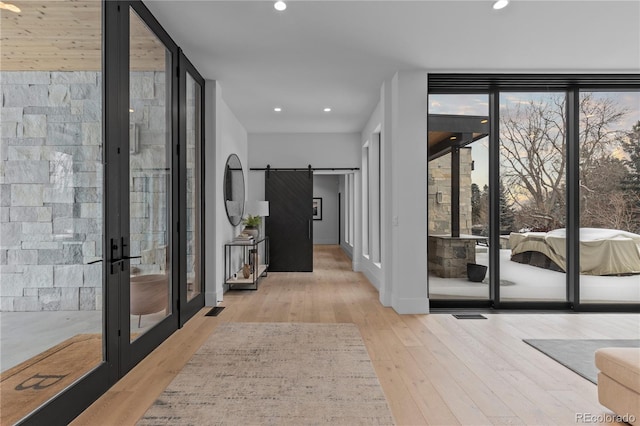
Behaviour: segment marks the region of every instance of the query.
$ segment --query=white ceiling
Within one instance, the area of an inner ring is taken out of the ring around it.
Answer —
[[[249,133],[334,132],[359,132],[378,102],[381,84],[398,70],[413,69],[462,72],[640,72],[640,1],[571,1],[513,0],[505,10],[494,11],[489,0],[463,1],[328,1],[290,0],[286,12],[275,12],[272,1],[183,1],[145,0],[148,7],[206,79],[219,80],[225,101]],[[321,111],[326,105],[334,108],[330,114]],[[282,113],[272,112],[275,105],[284,108]]]

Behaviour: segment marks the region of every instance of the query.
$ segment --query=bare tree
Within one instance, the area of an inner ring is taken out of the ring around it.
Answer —
[[[551,94],[547,96],[509,105],[502,109],[500,127],[501,172],[506,194],[517,210],[518,226],[546,230],[565,226],[566,211],[565,201],[566,175],[566,104],[564,95]],[[580,164],[581,184],[588,189],[592,179],[596,179],[596,171],[602,158],[610,157],[613,149],[617,144],[618,132],[610,129],[628,112],[609,98],[596,98],[590,93],[583,93],[580,99]]]
[[[625,133],[611,128],[614,123],[618,122],[629,112],[625,109],[620,107],[610,98],[594,99],[592,93],[586,93],[580,98],[580,135],[579,139],[580,155],[580,173],[581,187],[592,188],[600,178],[600,173],[596,172],[601,168],[603,159],[609,158],[620,145]]]
[[[557,213],[564,211],[564,193],[562,189],[564,184],[566,163],[565,112],[564,96],[552,95],[546,98],[508,106],[502,111],[500,129],[502,176],[507,194],[518,208],[521,220],[525,220],[528,226],[536,228],[546,227],[560,227],[563,223],[564,215]]]
[[[629,173],[624,166],[624,161],[610,156],[603,156],[599,160],[595,160],[587,176],[592,183],[590,188],[581,184],[580,222],[582,227],[621,229],[636,232],[638,224],[635,215],[635,205],[639,200],[638,195],[631,191],[625,190],[621,184],[627,177]]]

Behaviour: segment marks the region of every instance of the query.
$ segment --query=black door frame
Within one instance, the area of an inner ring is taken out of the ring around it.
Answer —
[[[130,308],[129,263],[126,259],[129,255],[127,248],[122,248],[120,258],[125,260],[120,275],[119,314],[120,324],[118,329],[120,358],[119,369],[120,377],[125,374],[175,331],[179,328],[179,309],[178,300],[179,294],[180,272],[177,257],[180,248],[179,217],[179,194],[180,190],[178,145],[179,141],[178,110],[178,74],[179,54],[178,47],[142,2],[134,0],[128,1],[116,1],[119,24],[119,33],[122,38],[117,57],[120,80],[117,89],[119,122],[127,124],[119,126],[122,132],[126,131],[127,135],[112,143],[117,144],[122,156],[119,162],[119,197],[117,207],[122,219],[120,225],[120,238],[126,242],[130,239],[129,185],[129,116],[130,52],[129,47],[130,9],[135,12],[138,16],[170,52],[171,64],[168,72],[171,73],[170,111],[171,123],[171,174],[170,245],[172,267],[170,271],[171,277],[171,298],[169,302],[172,311],[155,326],[130,343]],[[105,7],[112,3],[108,0]]]
[[[182,115],[187,101],[179,102],[179,89],[186,78],[180,78],[180,63],[200,85],[202,92],[201,124],[204,124],[204,80],[143,3],[139,0],[102,0],[102,62],[103,82],[102,89],[103,109],[102,122],[104,177],[104,195],[102,208],[104,233],[102,245],[103,259],[103,361],[75,383],[52,398],[17,423],[21,425],[68,424],[161,343],[204,306],[204,289],[199,296],[186,303],[186,275],[183,271],[187,259],[181,254],[186,238],[186,219],[186,203],[180,201],[186,196],[181,184],[186,173],[183,163],[187,156],[180,156],[180,146],[185,140],[181,133],[185,124]],[[172,196],[171,213],[172,289],[171,314],[133,342],[129,342],[129,265],[127,248],[121,243],[129,238],[129,191],[128,187],[129,165],[129,8],[132,8],[171,53],[171,140]],[[204,127],[200,139],[202,160],[204,160]],[[201,217],[204,217],[204,184],[201,193]],[[204,286],[204,263],[201,262],[201,277]],[[204,243],[200,253],[204,259]],[[202,161],[199,174],[205,169]]]
[[[200,140],[195,142],[200,144],[200,157],[196,163],[195,172],[199,174],[200,180],[200,235],[205,236],[205,202],[204,161],[205,137],[204,130],[205,110],[204,93],[205,80],[179,48],[178,90],[179,94],[179,144],[183,154],[180,156],[179,181],[184,182],[178,194],[180,210],[180,217],[185,218],[179,222],[179,232],[183,237],[179,239],[180,247],[178,251],[180,275],[179,289],[179,326],[181,327],[204,306],[205,294],[204,290],[205,276],[204,260],[205,256],[204,238],[199,239],[199,245],[196,249],[200,258],[198,275],[200,280],[201,292],[191,300],[187,301],[186,265],[187,243],[186,239],[187,233],[187,198],[186,194],[187,170],[186,162],[187,132],[186,112],[188,107],[187,102],[187,73],[191,76],[200,87]]]

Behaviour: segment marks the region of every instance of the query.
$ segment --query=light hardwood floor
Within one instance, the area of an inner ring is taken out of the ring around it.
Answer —
[[[182,329],[175,333],[72,423],[76,425],[129,425],[137,421],[215,328],[222,322],[350,322],[359,327],[397,424],[402,425],[510,425],[576,424],[576,413],[604,414],[610,412],[598,404],[596,386],[522,342],[523,338],[640,338],[640,316],[633,314],[489,314],[487,320],[458,320],[449,314],[399,315],[379,303],[377,292],[362,274],[350,271],[350,260],[335,246],[315,246],[313,273],[270,273],[257,292],[241,291],[228,292],[224,297],[225,310],[217,317],[205,317],[208,308],[201,311]]]

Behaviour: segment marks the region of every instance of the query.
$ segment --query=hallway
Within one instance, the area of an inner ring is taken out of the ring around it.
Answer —
[[[381,306],[375,289],[362,274],[351,271],[351,261],[338,246],[314,246],[314,273],[270,273],[257,291],[226,292],[222,305],[226,307],[218,317],[206,317],[209,308],[203,309],[180,330],[175,333],[72,423],[76,425],[115,424],[130,425],[136,422],[214,329],[222,322],[353,322],[359,327],[397,424],[407,425],[504,424],[575,424],[576,413],[601,414],[608,411],[598,404],[596,386],[522,342],[522,338],[638,338],[638,314],[489,314],[487,320],[458,320],[449,314],[399,315],[392,309]]]

